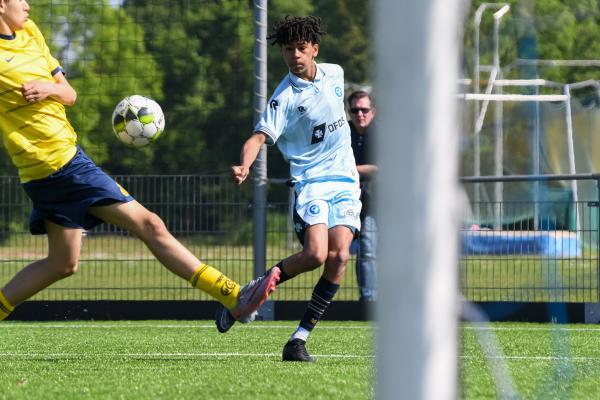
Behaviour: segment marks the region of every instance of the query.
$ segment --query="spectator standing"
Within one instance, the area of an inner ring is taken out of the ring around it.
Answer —
[[[377,273],[376,266],[377,228],[373,210],[373,203],[375,181],[378,169],[373,157],[372,150],[374,145],[373,141],[375,137],[375,126],[374,119],[376,112],[373,100],[369,93],[363,90],[352,92],[348,98],[352,147],[360,179],[362,208],[361,215],[361,223],[362,227],[358,242],[358,250],[356,262],[356,274],[361,302],[373,301],[377,300]]]

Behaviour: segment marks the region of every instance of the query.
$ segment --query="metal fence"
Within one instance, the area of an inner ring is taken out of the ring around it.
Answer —
[[[544,200],[516,200],[468,202],[461,236],[461,256],[459,262],[460,288],[466,299],[479,302],[498,301],[523,302],[596,302],[600,301],[599,248],[599,203],[595,177],[587,175],[578,177],[591,185],[589,198],[579,196],[578,202],[570,198],[550,201],[543,195]],[[228,175],[202,176],[186,175],[182,176],[115,176],[117,180],[144,205],[161,216],[172,233],[204,262],[213,265],[241,283],[253,278],[252,184],[233,187]],[[141,241],[112,225],[103,224],[85,233],[79,271],[73,276],[59,282],[35,296],[33,300],[208,300],[208,296],[166,270],[154,258]],[[27,224],[31,205],[15,177],[0,177],[0,286],[28,263],[46,256],[46,237],[29,235]],[[290,189],[284,185],[271,183],[268,187],[266,234],[266,268],[300,249],[290,219]],[[308,300],[321,269],[299,276],[281,285],[273,296],[274,300]],[[359,300],[355,274],[355,260],[354,255],[347,267],[345,278],[336,300]],[[468,193],[474,184],[486,182],[484,178],[464,180]],[[503,190],[510,194],[511,187],[507,183]],[[532,193],[521,186],[519,192]],[[490,177],[487,182],[493,185],[497,183]],[[522,178],[521,183],[527,185],[528,178]]]
[[[499,188],[506,198],[502,201],[491,201],[470,202],[470,210],[465,217],[461,237],[461,259],[459,264],[461,291],[468,300],[479,302],[548,302],[595,303],[600,301],[599,266],[599,221],[598,176],[590,174],[565,176],[517,176],[496,178],[492,177],[464,179],[466,189],[471,195],[477,185],[488,185],[489,192],[497,192]],[[556,189],[540,185],[540,181],[551,182],[567,196],[556,196]],[[551,197],[564,199],[550,201]]]
[[[203,176],[116,176],[115,179],[146,207],[161,216],[172,233],[203,261],[218,268],[242,284],[253,277],[252,220],[252,184],[236,187],[231,183],[229,175]],[[207,296],[161,266],[141,241],[112,225],[103,224],[85,233],[78,273],[59,282],[35,296],[32,300],[206,300]],[[31,206],[16,177],[0,177],[0,287],[25,265],[47,255],[46,236],[30,236],[27,223]],[[300,250],[289,216],[289,188],[284,185],[269,185],[266,248],[267,267]],[[299,276],[281,285],[273,296],[274,300],[308,300],[322,270],[317,270]],[[353,258],[348,264],[345,279],[335,299],[341,300],[358,300]]]

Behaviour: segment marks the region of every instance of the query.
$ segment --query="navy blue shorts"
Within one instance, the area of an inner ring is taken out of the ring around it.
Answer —
[[[134,198],[124,189],[92,162],[79,147],[76,156],[59,170],[46,178],[27,182],[22,185],[26,193],[33,203],[33,209],[30,216],[29,229],[32,234],[46,234],[44,220],[48,220],[56,224],[70,228],[81,228],[87,230],[103,222],[87,212],[89,207],[107,205],[119,202],[129,202]]]

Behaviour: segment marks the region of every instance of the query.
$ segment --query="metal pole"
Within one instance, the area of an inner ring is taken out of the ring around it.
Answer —
[[[574,153],[573,128],[572,121],[571,98],[570,85],[564,85],[564,92],[567,97],[567,100],[565,100],[566,112],[567,139],[569,163],[569,170],[570,174],[576,174],[576,169]],[[573,180],[571,183],[571,187],[573,192],[573,200],[575,205],[576,223],[576,229],[578,238],[580,234],[580,221],[578,209],[578,188],[577,181]]]
[[[597,292],[596,303],[600,303],[600,179],[597,179],[596,182],[597,186],[598,206],[596,210],[598,214],[596,221],[598,225],[596,229],[596,239],[597,269],[596,273],[597,279]]]
[[[533,143],[533,175],[540,175],[540,148],[541,144],[540,127],[540,106],[539,102],[535,102],[534,136]],[[534,227],[533,225],[534,230],[538,230],[539,222],[538,220],[539,216],[540,184],[537,180],[534,184]],[[535,94],[539,96],[539,87],[535,85]]]
[[[475,27],[474,32],[474,74],[473,79],[474,85],[473,89],[476,94],[480,94],[480,26],[483,13],[488,5],[484,3],[479,6],[475,13],[474,20]],[[480,176],[481,171],[480,138],[480,132],[476,129],[474,133],[474,176]],[[480,214],[480,184],[478,183],[474,185],[474,212],[476,217],[479,218]],[[475,102],[474,107],[474,121],[476,127],[479,116],[479,102]]]
[[[254,263],[254,276],[262,275],[265,271],[266,263],[266,215],[267,193],[267,157],[266,146],[263,144],[253,165],[254,188],[253,215],[253,241]],[[266,105],[267,93],[267,48],[266,44],[267,28],[267,0],[254,0],[254,30],[255,34],[254,51],[254,73],[255,77],[254,84],[254,97],[253,101],[254,111],[254,125],[259,121]],[[275,317],[272,302],[266,302],[261,309],[260,316],[266,320],[271,320]]]
[[[473,79],[474,85],[474,92],[479,95],[480,89],[480,27],[483,14],[488,7],[500,8],[494,14],[494,55],[493,64],[500,77],[499,44],[498,32],[500,19],[510,10],[510,6],[505,3],[482,3],[475,12],[474,19],[475,28],[474,31],[474,75]],[[480,137],[480,130],[474,131],[474,176],[480,176],[481,170]],[[480,197],[480,185],[477,183],[474,188],[474,209],[475,215],[479,215]],[[501,102],[496,102],[495,108],[496,112],[496,144],[498,141],[498,135],[502,136],[501,130],[498,126],[498,119],[501,118]],[[475,126],[477,126],[479,117],[479,103],[475,102],[474,111]],[[495,197],[501,200],[502,184],[498,183],[495,187]],[[496,218],[500,217],[499,210],[496,210]],[[496,175],[498,170],[496,166]],[[496,221],[495,226],[499,223]]]
[[[503,102],[497,101],[495,109],[495,135],[494,146],[495,174],[499,176],[503,175]],[[509,11],[510,7],[506,5],[494,13],[494,47],[493,64],[498,74],[498,78],[502,80],[502,73],[500,69],[499,46],[499,29],[501,18]],[[494,228],[498,230],[502,229],[502,212],[501,207],[503,200],[503,183],[499,182],[495,184],[495,219]],[[502,86],[497,86],[496,93],[501,94],[502,90]]]

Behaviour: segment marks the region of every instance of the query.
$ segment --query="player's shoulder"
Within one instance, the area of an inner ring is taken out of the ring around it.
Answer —
[[[33,20],[29,19],[24,23],[23,30],[27,35],[34,37],[42,36],[40,29],[38,27]]]
[[[316,65],[323,70],[322,71],[326,74],[324,75],[335,76],[342,76],[344,75],[344,71],[342,67],[341,66],[337,64],[327,63],[320,63]]]
[[[273,93],[270,100],[271,105],[276,103],[278,105],[284,105],[290,103],[292,100],[293,102],[294,94],[293,86],[290,80],[287,74],[281,81],[276,88]]]

